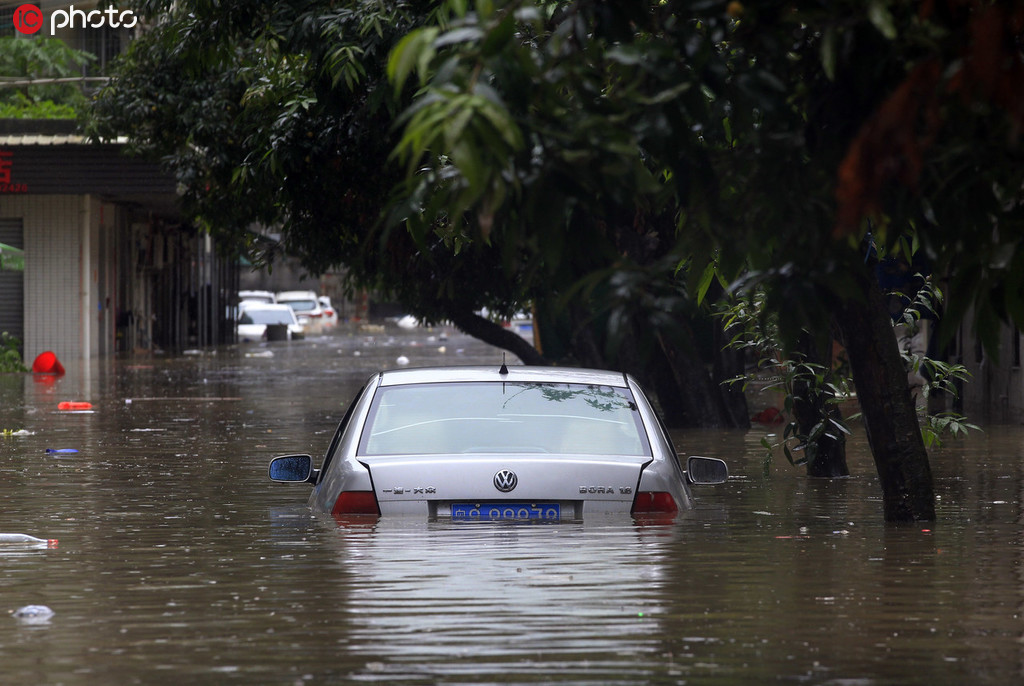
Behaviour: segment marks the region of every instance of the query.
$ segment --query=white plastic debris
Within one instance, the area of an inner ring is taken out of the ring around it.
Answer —
[[[28,605],[14,611],[11,615],[23,623],[46,623],[55,613],[52,609],[44,605]]]

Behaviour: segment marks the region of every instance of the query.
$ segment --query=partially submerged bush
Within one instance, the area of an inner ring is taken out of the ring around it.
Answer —
[[[0,333],[0,373],[23,372],[29,371],[24,365],[19,350],[20,340],[6,332]]]

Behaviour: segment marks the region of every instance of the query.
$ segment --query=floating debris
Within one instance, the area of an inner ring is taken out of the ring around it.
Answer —
[[[63,401],[58,404],[58,410],[63,411],[76,411],[91,410],[93,406],[90,402],[80,401]]]
[[[51,351],[45,351],[37,356],[33,362],[32,369],[33,373],[41,374],[64,375],[65,369],[55,354]]]
[[[46,623],[54,616],[55,612],[47,606],[43,605],[28,605],[13,611],[12,616],[23,623]]]
[[[58,544],[58,539],[45,539],[21,533],[0,533],[0,544],[13,545],[24,545],[34,547],[56,548]]]

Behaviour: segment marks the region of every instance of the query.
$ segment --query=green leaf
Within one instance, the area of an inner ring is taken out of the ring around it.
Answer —
[[[489,31],[481,47],[481,53],[486,58],[492,57],[499,53],[509,42],[515,34],[516,24],[515,16],[510,12],[506,12],[505,15],[495,28]]]
[[[508,146],[508,150],[500,153],[517,151],[522,148],[523,142],[522,133],[506,108],[502,107],[488,99],[477,97],[473,101],[477,112],[484,117],[503,142]]]
[[[836,67],[838,57],[837,38],[837,33],[834,26],[829,26],[824,31],[821,42],[820,55],[823,69],[827,77],[831,81],[835,81]]]
[[[394,83],[396,96],[401,91],[413,70],[418,70],[422,78],[426,76],[427,69],[435,54],[434,42],[441,30],[435,27],[425,27],[411,32],[400,40],[392,51],[388,61],[387,70],[388,78]]]
[[[715,276],[717,271],[717,264],[715,260],[711,260],[705,267],[697,284],[697,303],[702,304],[706,295]]]
[[[473,43],[478,41],[484,37],[484,33],[479,27],[471,26],[469,27],[462,27],[440,34],[433,43],[432,47],[436,50],[440,48],[467,43]]]
[[[871,0],[868,9],[868,17],[871,22],[887,39],[892,40],[896,38],[898,34],[892,14],[889,10],[887,2],[883,0]]]

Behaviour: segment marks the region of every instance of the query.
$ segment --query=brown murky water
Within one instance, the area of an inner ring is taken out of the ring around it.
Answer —
[[[850,459],[852,479],[814,482],[783,463],[765,472],[758,443],[763,432],[681,432],[680,451],[724,457],[733,471],[729,484],[698,490],[698,508],[672,524],[640,526],[623,519],[540,526],[391,521],[349,526],[313,517],[304,505],[309,487],[269,483],[265,468],[272,454],[305,450],[321,456],[350,396],[372,371],[406,355],[412,364],[501,362],[501,354],[462,337],[392,330],[388,333],[331,336],[288,344],[240,347],[204,354],[67,365],[70,373],[52,384],[24,375],[0,375],[0,428],[30,433],[0,438],[0,530],[60,540],[52,550],[0,544],[0,684],[251,684],[432,683],[719,684],[779,682],[805,684],[1006,684],[1024,681],[1022,511],[1024,429],[999,426],[934,453],[940,520],[935,527],[883,525],[879,489],[862,439],[855,439]],[[47,604],[55,613],[47,622],[29,623],[7,613],[28,604]],[[60,401],[88,401],[92,412],[59,412]]]

